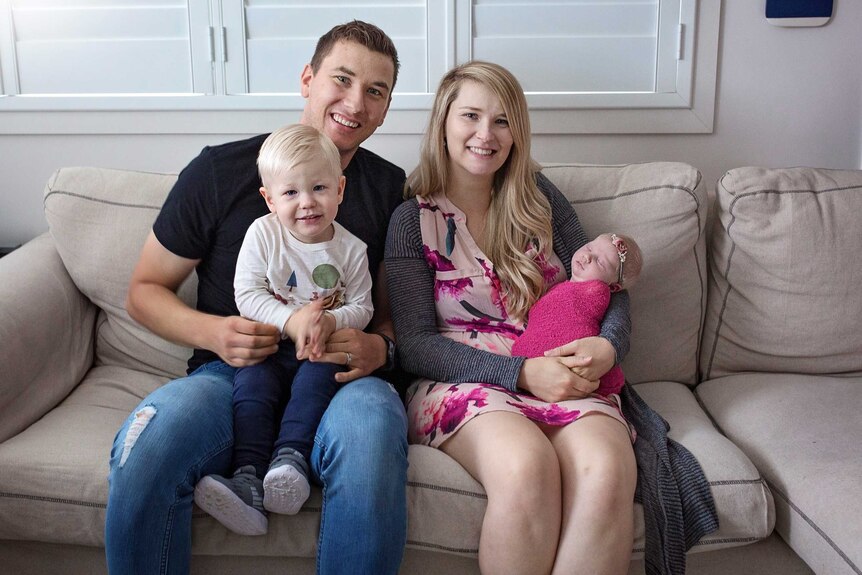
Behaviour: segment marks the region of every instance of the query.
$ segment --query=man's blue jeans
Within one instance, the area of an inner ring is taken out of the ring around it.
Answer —
[[[233,440],[231,399],[235,369],[221,362],[211,362],[184,378],[169,382],[144,399],[117,434],[111,454],[106,529],[106,553],[110,575],[137,574],[184,574],[189,573],[193,493],[196,482],[206,474],[230,474]],[[397,574],[406,538],[406,476],[407,464],[406,413],[398,395],[389,384],[379,378],[366,377],[345,385],[334,397],[319,426],[311,456],[312,477],[323,486],[323,504],[318,545],[317,569],[320,574]]]

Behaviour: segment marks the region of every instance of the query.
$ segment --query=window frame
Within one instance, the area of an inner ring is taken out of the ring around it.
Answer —
[[[207,48],[214,61],[210,71],[195,70],[195,88],[206,86],[211,89],[193,94],[105,95],[0,95],[0,134],[211,134],[245,134],[272,130],[272,126],[298,120],[305,100],[298,94],[225,94],[225,70],[218,60],[226,41],[228,50],[233,50],[229,37],[221,32],[225,27],[225,15],[237,8],[225,0],[189,0],[197,12],[196,21],[202,21],[204,4],[210,21],[212,42]],[[721,0],[680,0],[680,57],[677,85],[684,88],[678,92],[657,93],[651,92],[527,93],[534,134],[576,134],[709,133],[713,132]],[[470,59],[471,0],[442,0],[429,3],[426,18],[429,43],[429,85],[453,64]],[[400,93],[397,86],[387,119],[376,133],[410,135],[421,134],[433,99],[432,93]],[[10,50],[9,39],[0,34],[0,91],[14,82],[15,70],[2,52]],[[0,0],[0,27],[11,30],[9,0]]]

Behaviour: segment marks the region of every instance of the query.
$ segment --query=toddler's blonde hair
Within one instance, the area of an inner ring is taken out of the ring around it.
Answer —
[[[295,124],[282,127],[270,134],[266,139],[260,149],[257,161],[258,170],[265,187],[268,181],[319,155],[323,155],[336,177],[342,176],[340,153],[330,138],[313,127],[301,124]]]

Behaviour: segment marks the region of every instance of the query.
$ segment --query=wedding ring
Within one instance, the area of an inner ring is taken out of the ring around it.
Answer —
[[[352,356],[350,352],[345,352],[346,354],[346,361],[345,365],[349,367],[352,360]]]

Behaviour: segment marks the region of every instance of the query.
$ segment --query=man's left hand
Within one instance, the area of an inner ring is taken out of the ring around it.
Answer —
[[[340,383],[346,383],[368,375],[385,365],[387,358],[387,345],[384,339],[378,334],[370,334],[363,331],[351,328],[344,328],[333,332],[327,342],[325,352],[319,357],[310,360],[314,362],[327,362],[344,365],[348,368],[347,372],[336,373],[335,379]]]

